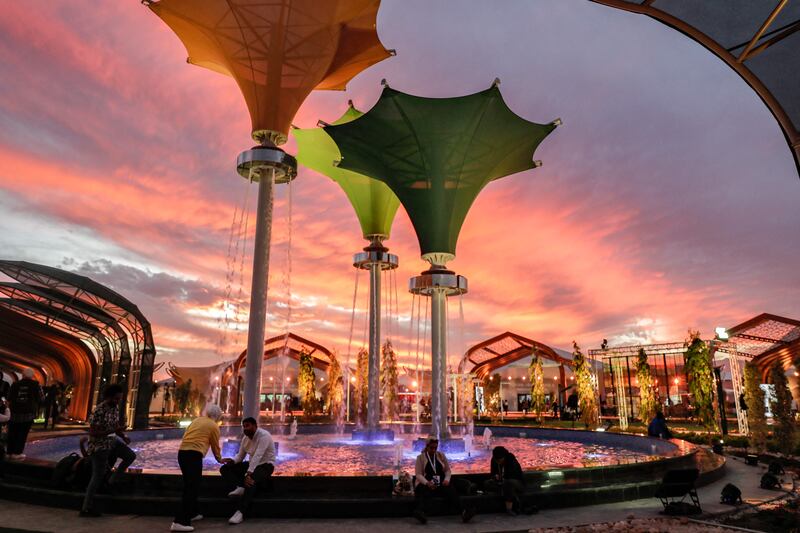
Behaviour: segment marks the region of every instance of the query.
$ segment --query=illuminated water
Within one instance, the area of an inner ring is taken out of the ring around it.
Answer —
[[[292,439],[282,436],[274,437],[279,446],[275,475],[287,476],[308,475],[390,475],[394,470],[397,442],[402,442],[403,448],[400,469],[413,472],[416,453],[411,450],[412,440],[408,435],[403,441],[370,443],[352,442],[349,436],[329,435],[299,435]],[[626,449],[568,441],[525,438],[499,437],[492,439],[492,446],[504,446],[514,453],[525,470],[612,465],[653,460],[661,457]],[[167,439],[131,443],[138,456],[133,466],[141,469],[178,472],[177,453],[180,439]],[[453,472],[458,473],[488,472],[491,452],[477,443],[472,453],[448,454]],[[56,461],[65,455],[64,450],[50,450],[35,457]],[[204,460],[204,471],[216,471],[219,466],[210,453]],[[237,443],[224,441],[223,455],[232,456],[238,448]]]

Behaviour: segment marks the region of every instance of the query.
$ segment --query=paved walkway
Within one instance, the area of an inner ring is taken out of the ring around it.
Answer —
[[[381,533],[419,531],[497,532],[526,530],[532,528],[564,526],[623,520],[630,515],[646,518],[658,516],[662,506],[655,498],[613,504],[550,510],[543,510],[539,515],[514,517],[498,514],[476,516],[470,524],[465,525],[454,517],[431,517],[427,526],[420,526],[412,518],[361,519],[255,519],[234,527],[222,519],[209,519],[196,523],[196,532],[252,532],[273,529],[288,533],[330,533],[332,529],[354,533],[372,533],[379,529]],[[40,532],[57,532],[72,533],[102,531],[129,533],[168,531],[171,520],[167,517],[159,517],[128,515],[110,515],[94,519],[79,519],[77,512],[9,502],[0,500],[0,532],[3,527]],[[704,512],[713,514],[734,509],[719,503],[719,494],[724,484],[732,482],[741,488],[745,502],[755,504],[781,496],[780,492],[759,489],[759,480],[766,467],[748,467],[740,460],[729,457],[725,478],[698,490]]]

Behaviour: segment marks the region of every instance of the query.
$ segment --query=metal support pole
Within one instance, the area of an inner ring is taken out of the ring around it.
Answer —
[[[256,225],[248,334],[247,355],[244,382],[243,417],[253,417],[258,420],[260,410],[259,399],[263,358],[267,296],[273,196],[273,185],[275,174],[275,168],[259,180],[259,187]]]
[[[370,265],[370,298],[369,321],[369,349],[368,372],[368,395],[367,418],[367,428],[370,433],[378,429],[380,417],[380,347],[381,339],[380,335],[381,317],[380,303],[381,289],[381,265],[377,262]]]
[[[432,432],[439,440],[447,437],[447,414],[446,377],[445,371],[446,363],[446,336],[445,301],[446,295],[445,290],[437,287],[431,290],[431,338],[432,360],[431,404]]]

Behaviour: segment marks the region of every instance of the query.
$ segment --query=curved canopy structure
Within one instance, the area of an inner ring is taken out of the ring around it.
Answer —
[[[761,373],[763,380],[767,382],[771,368],[777,363],[787,370],[793,365],[800,371],[800,321],[766,313],[761,314],[727,330],[729,338],[727,343],[721,343],[717,346],[716,351],[730,352],[753,360]]]
[[[77,337],[5,307],[0,307],[0,369],[20,373],[27,367],[33,369],[37,380],[42,383],[59,381],[74,386],[67,415],[77,419],[86,419],[92,405],[91,386],[97,372],[97,366],[94,356],[87,346]]]
[[[693,2],[669,0],[592,0],[597,3],[648,16],[683,33],[709,50],[722,60],[753,88],[778,121],[790,147],[800,173],[800,2],[796,0],[706,0]]]
[[[103,383],[117,382],[127,389],[127,416],[135,428],[147,427],[151,394],[153,366],[156,353],[150,325],[137,306],[116,292],[84,276],[52,267],[20,261],[0,260],[0,271],[19,283],[0,282],[0,293],[9,297],[0,299],[0,306],[19,315],[24,315],[49,327],[79,339],[93,348],[102,364],[94,382],[86,388],[96,396]]]
[[[313,366],[321,370],[327,370],[330,363],[330,351],[321,345],[292,333],[288,333],[288,339],[286,335],[281,335],[265,340],[264,345],[263,360],[268,360],[276,358],[282,355],[298,361],[303,348],[309,349]],[[247,357],[247,351],[245,349],[233,363],[233,374],[236,375],[244,368]]]
[[[299,163],[329,177],[343,189],[355,211],[361,227],[363,237],[368,240],[374,236],[389,239],[392,224],[400,201],[385,183],[335,165],[334,162],[342,159],[337,145],[322,128],[311,128],[305,129],[293,128],[292,131],[297,141],[298,148],[297,159]],[[336,125],[348,123],[362,116],[362,112],[354,108],[351,102],[346,112],[332,124]]]
[[[237,83],[249,108],[254,140],[270,139],[277,144],[285,143],[291,122],[300,106],[313,89],[344,89],[347,82],[367,67],[390,56],[379,40],[375,27],[380,0],[228,0],[224,2],[216,0],[145,0],[146,5],[176,33],[186,48],[189,62],[232,77]]]
[[[457,238],[468,211],[478,194],[490,181],[539,166],[531,159],[536,148],[558,123],[538,124],[525,120],[509,110],[496,83],[488,89],[471,95],[448,98],[428,98],[403,93],[386,86],[374,107],[356,120],[323,128],[336,143],[342,156],[339,167],[383,181],[396,194],[408,213],[417,234],[423,258],[441,266],[455,257]]]

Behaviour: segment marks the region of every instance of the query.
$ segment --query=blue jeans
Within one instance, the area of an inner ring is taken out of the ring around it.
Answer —
[[[92,475],[85,496],[82,507],[82,511],[87,511],[93,508],[95,494],[105,478],[109,468],[109,460],[113,457],[115,463],[116,457],[122,460],[114,473],[109,480],[109,484],[113,484],[117,482],[121,474],[133,463],[136,458],[136,454],[128,446],[116,439],[114,445],[109,449],[96,451],[89,456],[92,469]]]

